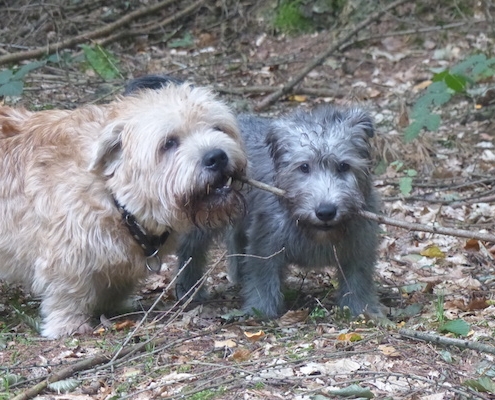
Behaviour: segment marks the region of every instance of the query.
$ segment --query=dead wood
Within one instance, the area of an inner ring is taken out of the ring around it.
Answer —
[[[111,35],[117,30],[129,24],[135,20],[154,13],[172,4],[176,0],[165,0],[158,3],[138,9],[126,15],[114,22],[106,25],[96,30],[78,35],[62,41],[50,44],[45,47],[41,47],[30,50],[0,56],[0,65],[36,58],[59,51],[65,48],[69,48],[79,44]],[[195,5],[204,3],[204,0],[195,3]],[[172,23],[176,19],[169,18]]]
[[[439,335],[422,332],[409,329],[400,329],[399,334],[410,339],[414,339],[433,343],[445,346],[453,346],[465,349],[469,349],[474,350],[485,353],[495,354],[495,347],[493,346],[487,345],[480,343],[462,339],[451,338]]]

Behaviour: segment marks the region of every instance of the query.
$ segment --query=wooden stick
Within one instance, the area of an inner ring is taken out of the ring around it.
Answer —
[[[393,219],[382,215],[363,210],[358,213],[363,217],[386,225],[394,226],[412,231],[419,231],[450,236],[460,237],[495,243],[495,235],[489,234],[488,233],[474,232],[466,230],[421,224],[411,223],[405,221]],[[285,196],[285,191],[271,186],[262,182],[257,181],[250,179],[245,179],[243,182],[252,186],[269,192],[281,197]]]

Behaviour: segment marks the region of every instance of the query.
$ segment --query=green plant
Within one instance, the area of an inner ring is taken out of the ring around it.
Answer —
[[[118,78],[123,78],[118,66],[118,60],[115,55],[101,46],[97,44],[92,46],[86,45],[81,45],[82,48],[87,61],[93,70],[105,80],[110,80]]]
[[[447,70],[440,71],[433,76],[432,83],[428,86],[423,95],[419,97],[412,109],[410,114],[411,122],[404,132],[404,138],[406,142],[410,142],[418,137],[422,129],[433,131],[437,131],[441,123],[441,116],[435,112],[438,108],[451,100],[452,96],[459,94],[469,95],[468,88],[481,80],[495,75],[495,58],[488,59],[485,54],[476,54]]]
[[[203,390],[203,391],[196,393],[188,397],[191,400],[209,400],[214,398],[216,394],[214,391],[210,390]]]
[[[293,34],[310,31],[311,26],[311,21],[302,14],[300,8],[301,4],[301,0],[282,0],[277,8],[274,20],[274,27],[285,33]]]
[[[315,321],[323,319],[327,316],[327,310],[322,307],[318,306],[312,310],[312,311],[309,316],[311,320]]]
[[[72,60],[68,54],[69,53],[57,53],[48,57],[44,60],[31,62],[18,68],[5,69],[0,71],[0,96],[22,96],[24,89],[24,81],[27,74],[46,65],[48,63],[61,64]]]
[[[0,71],[0,96],[18,96],[22,95],[24,88],[24,78],[28,73],[45,65],[47,61],[36,61],[24,65],[17,69],[7,69]]]
[[[394,167],[397,172],[400,172],[404,175],[399,178],[399,187],[400,191],[403,196],[408,196],[412,193],[412,188],[413,178],[417,175],[417,171],[413,169],[404,168],[404,163],[398,160],[391,163],[390,166]]]

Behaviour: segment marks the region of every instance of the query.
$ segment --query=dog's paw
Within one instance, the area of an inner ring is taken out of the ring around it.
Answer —
[[[90,317],[81,318],[73,319],[69,321],[57,321],[59,322],[52,321],[46,322],[42,325],[41,334],[45,337],[49,339],[57,339],[61,337],[73,335],[75,334],[80,335],[89,334],[93,332],[93,327],[87,322]]]

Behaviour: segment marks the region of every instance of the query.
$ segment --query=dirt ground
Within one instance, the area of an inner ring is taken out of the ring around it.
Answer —
[[[412,107],[436,71],[449,68],[476,52],[495,57],[495,3],[490,0],[471,1],[405,2],[363,28],[347,43],[306,74],[294,90],[263,110],[258,107],[269,94],[289,81],[340,38],[375,11],[391,3],[348,0],[338,13],[309,11],[309,17],[325,28],[311,33],[287,35],[272,27],[276,1],[243,0],[173,1],[138,0],[109,2],[0,0],[0,71],[18,68],[44,56],[5,61],[5,57],[59,44],[56,52],[63,61],[49,62],[26,75],[22,96],[5,96],[3,103],[31,108],[72,108],[88,102],[103,103],[120,94],[127,79],[153,73],[165,73],[202,85],[212,86],[236,111],[275,116],[298,107],[308,108],[324,102],[346,105],[357,103],[369,110],[375,121],[376,186],[383,199],[383,215],[412,224],[434,224],[475,233],[494,234],[495,117],[495,81],[493,75],[473,86],[470,93],[456,96],[438,110],[443,118],[439,129],[407,144],[402,140]],[[393,326],[379,326],[361,319],[350,320],[333,308],[334,270],[305,272],[293,269],[287,279],[286,301],[290,312],[276,321],[236,320],[234,310],[240,307],[238,288],[229,284],[222,244],[211,255],[210,270],[205,282],[212,299],[204,304],[176,305],[173,287],[174,256],[166,260],[161,274],[153,275],[136,296],[139,312],[108,319],[103,316],[93,335],[46,341],[35,332],[38,302],[20,289],[0,282],[0,384],[0,398],[79,399],[138,399],[161,398],[213,399],[336,399],[341,398],[418,399],[495,399],[495,243],[384,225],[376,277],[382,303],[387,306]],[[114,56],[118,75],[105,81],[85,60],[81,45],[101,45]],[[462,338],[445,327],[446,322],[457,321],[469,329]],[[404,194],[399,183],[414,169],[411,194]],[[156,11],[115,24],[135,12],[162,4]],[[459,345],[443,344],[444,337],[463,339]],[[426,341],[411,337],[410,333],[434,335]],[[47,388],[42,385],[47,379],[58,382]],[[111,25],[110,31],[90,36]],[[80,38],[74,45],[66,42],[71,38]]]

